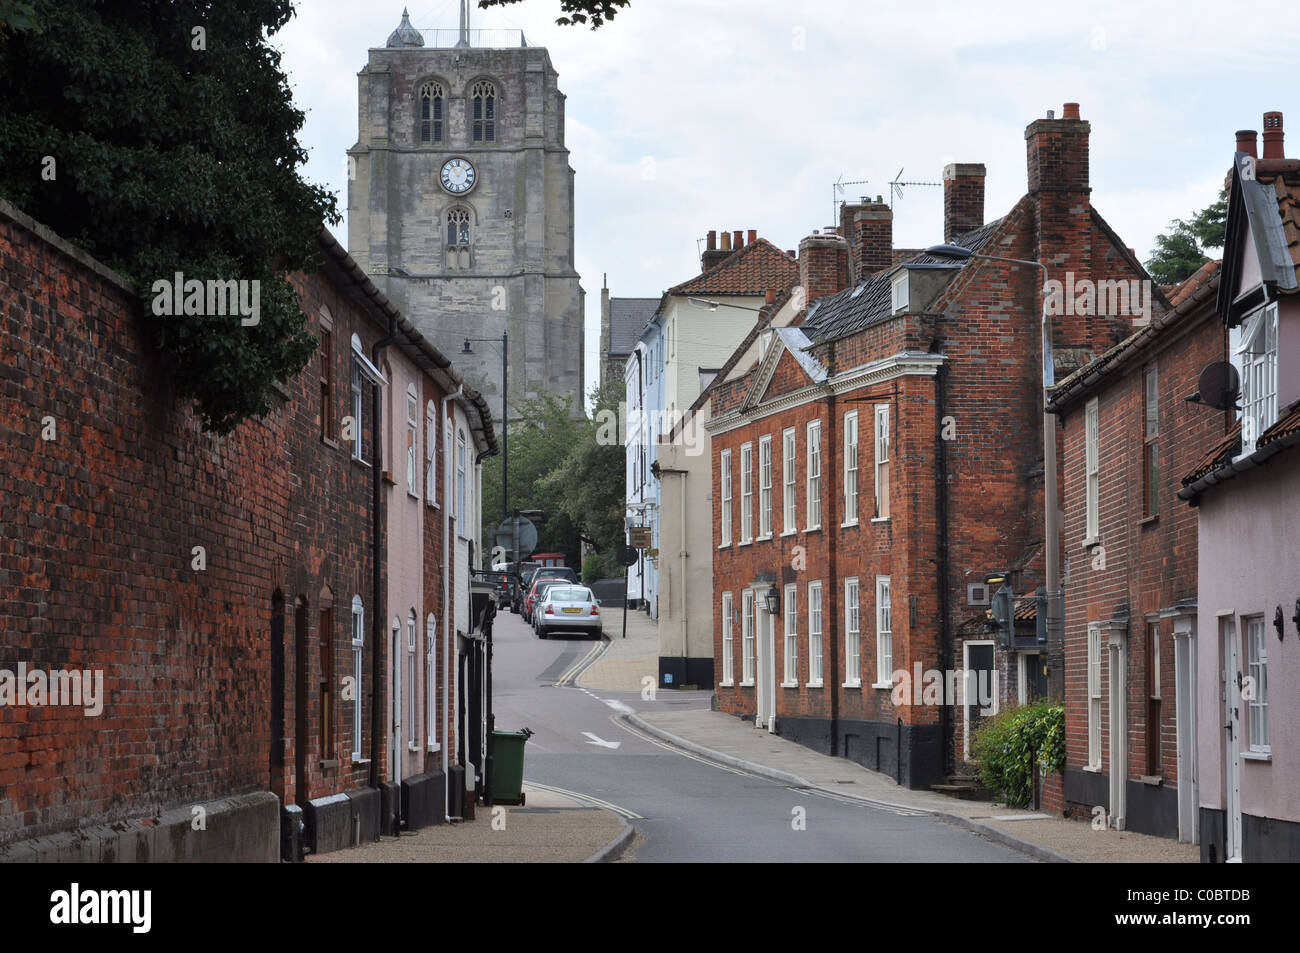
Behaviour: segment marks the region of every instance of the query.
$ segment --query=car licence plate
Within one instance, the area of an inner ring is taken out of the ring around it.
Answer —
[[[582,608],[567,607],[562,610],[566,613],[578,614],[582,612]]]

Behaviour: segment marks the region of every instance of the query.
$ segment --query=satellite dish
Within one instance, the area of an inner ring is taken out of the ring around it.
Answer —
[[[1218,361],[1205,366],[1198,379],[1199,392],[1203,402],[1216,409],[1223,410],[1234,407],[1236,399],[1240,392],[1240,381],[1238,373],[1230,362]]]

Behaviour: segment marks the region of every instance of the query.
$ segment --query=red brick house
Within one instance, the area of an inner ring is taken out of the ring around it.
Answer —
[[[1195,662],[1198,568],[1196,511],[1178,501],[1182,475],[1192,469],[1206,447],[1221,440],[1231,421],[1231,412],[1190,401],[1204,367],[1227,358],[1227,335],[1214,307],[1221,270],[1213,261],[1170,294],[1171,309],[1057,384],[1050,407],[1061,418],[1063,542],[1065,573],[1065,690],[1067,758],[1063,778],[1050,781],[1043,805],[1091,820],[1102,817],[1114,827],[1197,842],[1196,711],[1188,688]]]
[[[963,623],[986,614],[989,575],[1004,575],[1017,595],[1043,587],[1043,403],[1039,352],[1042,278],[1038,268],[965,256],[973,253],[1042,262],[1056,281],[1143,280],[1146,273],[1089,202],[1088,125],[1068,103],[1063,118],[1038,119],[1026,129],[1028,192],[1005,217],[983,222],[984,166],[958,163],[946,168],[944,239],[962,251],[917,255],[895,264],[889,208],[874,202],[845,208],[839,234],[810,236],[800,245],[800,268],[809,308],[798,326],[768,330],[758,362],[712,384],[712,449],[714,501],[717,696],[719,707],[773,731],[892,775],[912,788],[937,782],[966,759],[969,725],[1018,695],[1019,655],[1040,655],[1038,640],[971,632]],[[1058,366],[1104,351],[1130,332],[1131,323],[1074,306],[1052,323]],[[1061,648],[1048,664],[1059,671]]]
[[[0,449],[0,614],[11,637],[0,666],[0,860],[286,860],[376,837],[381,823],[378,767],[389,755],[381,714],[386,704],[384,617],[383,513],[376,509],[374,389],[384,383],[370,357],[387,344],[429,350],[331,237],[321,234],[321,270],[292,278],[320,346],[311,365],[282,388],[273,411],[221,439],[205,432],[168,387],[160,358],[142,333],[139,299],[125,280],[9,205],[0,201],[0,284],[7,307],[0,317],[0,427],[8,436]],[[55,672],[63,682],[95,687],[93,704],[59,705],[52,696],[12,695],[19,672]],[[481,405],[482,454],[496,449],[489,416]],[[443,391],[461,386],[453,371],[432,375]]]

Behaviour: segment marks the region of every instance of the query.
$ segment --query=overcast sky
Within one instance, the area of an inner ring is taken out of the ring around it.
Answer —
[[[1024,129],[1030,121],[1075,100],[1091,126],[1092,203],[1144,261],[1167,223],[1213,202],[1231,160],[1235,129],[1261,127],[1261,113],[1277,108],[1292,118],[1287,155],[1300,154],[1300,89],[1295,82],[1300,26],[1275,3],[1115,2],[1061,6],[1042,1],[993,3],[734,0],[636,0],[601,30],[555,26],[560,0],[526,0],[511,7],[472,11],[473,28],[522,28],[531,44],[547,46],[566,101],[567,142],[576,176],[576,262],[587,296],[587,384],[595,381],[602,274],[614,296],[656,296],[697,271],[699,242],[709,229],[753,229],[783,249],[795,249],[801,237],[833,223],[833,182],[868,180],[845,188],[845,198],[887,193],[901,167],[904,181],[938,182],[948,161],[986,163],[986,220],[1004,215],[1026,188]],[[302,140],[311,153],[305,177],[337,192],[346,212],[346,151],[357,139],[357,77],[371,46],[382,46],[401,18],[401,0],[298,0],[297,16],[276,38],[298,105],[308,113]],[[942,188],[906,186],[894,201],[896,247],[920,247],[942,241]],[[412,24],[419,28],[457,28],[459,0],[410,0]],[[346,246],[346,222],[334,232]]]

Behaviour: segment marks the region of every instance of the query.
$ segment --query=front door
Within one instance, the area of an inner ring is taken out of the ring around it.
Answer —
[[[1118,830],[1124,830],[1126,817],[1127,743],[1126,678],[1126,653],[1123,638],[1113,635],[1109,647],[1109,677],[1108,688],[1109,710],[1109,779],[1110,825]]]
[[[1240,863],[1242,859],[1241,841],[1242,837],[1240,736],[1241,674],[1239,664],[1235,618],[1225,616],[1222,620],[1222,648],[1224,693],[1223,742],[1224,779],[1226,798],[1226,827],[1225,862]]]
[[[1175,620],[1174,642],[1175,652],[1175,702],[1177,769],[1177,792],[1180,842],[1199,843],[1197,816],[1199,802],[1196,763],[1197,748],[1196,703],[1195,616],[1190,616]]]

